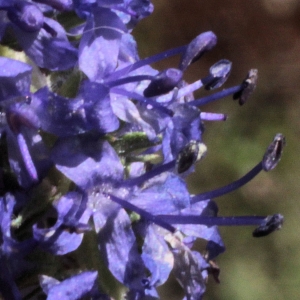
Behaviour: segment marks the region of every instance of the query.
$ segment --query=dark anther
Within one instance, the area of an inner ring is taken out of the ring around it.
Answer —
[[[247,76],[242,83],[241,89],[237,92],[233,94],[233,98],[234,100],[239,99],[239,104],[242,105],[245,103],[252,94],[256,87],[258,76],[258,70],[256,69],[252,69],[248,72]]]
[[[148,87],[144,90],[144,96],[147,97],[152,97],[157,96],[168,93],[170,91],[181,81],[182,77],[182,72],[179,70],[174,68],[170,68],[161,72],[157,75],[155,77],[150,83]]]
[[[274,215],[266,217],[260,226],[254,230],[252,234],[254,238],[255,237],[262,237],[268,235],[274,231],[280,229],[283,223],[284,219],[282,215],[278,214],[274,214]]]
[[[232,63],[225,59],[223,59],[212,65],[209,71],[210,75],[203,79],[202,80],[206,90],[210,90],[218,88],[223,85],[228,78],[231,70]]]
[[[282,134],[278,133],[274,138],[272,142],[267,149],[266,153],[264,155],[262,162],[263,169],[266,171],[270,171],[270,170],[274,169],[280,160],[282,155],[283,147],[285,146],[286,142],[285,143],[285,138]]]
[[[180,62],[179,67],[179,69],[184,71],[189,65],[197,60],[205,53],[210,50],[216,45],[217,39],[216,35],[213,32],[209,31],[210,32],[205,32],[199,35],[193,40],[191,41],[187,47],[186,51],[183,55]]]

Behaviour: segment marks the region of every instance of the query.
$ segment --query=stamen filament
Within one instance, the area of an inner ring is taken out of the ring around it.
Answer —
[[[155,77],[154,76],[148,75],[139,75],[135,76],[130,76],[122,78],[116,80],[106,81],[105,84],[107,86],[110,88],[121,85],[133,82],[139,82],[145,80],[151,80]]]
[[[127,201],[110,194],[106,194],[113,202],[117,203],[122,206],[122,207],[131,211],[135,212],[148,221],[152,222],[169,231],[172,233],[176,233],[176,229],[173,226],[161,219],[157,216],[153,215],[138,207]]]
[[[212,226],[216,225],[217,226],[242,226],[259,225],[265,220],[266,216],[240,216],[218,217],[209,216],[187,215],[156,215],[156,216],[168,223],[173,224],[194,224]]]
[[[239,86],[234,86],[230,88],[226,89],[208,96],[198,99],[188,102],[189,105],[198,106],[200,106],[214,101],[219,100],[228,96],[236,93],[242,89],[243,88],[242,85],[237,85]]]
[[[191,199],[191,204],[193,204],[200,201],[214,198],[218,197],[233,191],[239,188],[247,183],[251,180],[259,173],[263,170],[262,162],[259,162],[255,167],[242,177],[239,179],[227,185],[212,191],[207,192],[196,195]]]
[[[130,186],[140,185],[146,181],[154,177],[175,167],[177,161],[173,160],[171,162],[161,165],[151,170],[138,177],[129,179],[124,182],[123,185],[131,187]]]
[[[187,47],[187,45],[183,45],[185,46],[182,46],[167,50],[158,54],[149,57],[138,61],[124,68],[113,73],[108,78],[108,80],[114,80],[121,77],[126,75],[131,72],[141,67],[154,63],[172,56],[184,53]]]
[[[148,104],[166,114],[170,116],[173,116],[173,112],[169,109],[154,101],[148,98],[144,97],[137,93],[133,92],[129,92],[129,91],[118,88],[112,88],[114,89],[110,92],[121,95],[126,96],[129,98],[134,99],[143,103]]]
[[[201,88],[202,86],[203,88],[203,83],[201,79],[200,79],[191,84],[189,84],[181,88],[177,91],[176,98],[178,99],[188,95]],[[156,101],[161,102],[167,102],[172,100],[173,98],[173,94],[170,94],[156,98]],[[190,101],[192,102],[188,102],[189,104],[195,101]]]
[[[227,115],[225,114],[213,113],[201,112],[200,115],[201,120],[210,121],[226,121],[227,117]]]
[[[22,133],[18,133],[17,136],[17,140],[18,144],[22,157],[25,167],[28,173],[33,181],[36,182],[38,181],[38,176],[37,171],[33,162],[30,154],[24,137]]]

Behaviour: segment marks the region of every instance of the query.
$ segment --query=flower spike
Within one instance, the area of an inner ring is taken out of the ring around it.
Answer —
[[[75,299],[160,299],[156,288],[166,282],[171,272],[181,284],[185,299],[202,299],[210,272],[218,280],[218,267],[212,260],[226,250],[217,226],[254,226],[253,237],[265,236],[281,227],[284,218],[279,214],[268,216],[219,216],[217,203],[212,198],[219,197],[244,185],[260,172],[272,170],[280,160],[285,141],[283,134],[277,134],[259,163],[243,177],[221,188],[194,196],[190,194],[185,177],[195,169],[195,163],[205,155],[207,148],[203,142],[205,121],[226,121],[227,114],[201,111],[198,106],[232,95],[242,106],[254,91],[257,81],[257,70],[252,68],[240,85],[220,90],[231,72],[232,62],[223,58],[211,66],[208,73],[192,82],[185,82],[184,74],[188,67],[216,45],[218,37],[211,31],[200,34],[187,44],[140,60],[137,44],[132,33],[134,26],[154,10],[150,0],[100,0],[96,1],[48,0],[1,0],[0,4],[1,16],[3,20],[1,45],[12,49],[1,54],[33,61],[34,68],[15,59],[0,56],[0,148],[2,154],[0,161],[0,295],[7,299],[70,298]],[[154,63],[176,55],[180,58],[179,66],[170,66],[161,71],[154,68]],[[209,96],[195,100],[194,92],[200,89],[210,91]],[[207,241],[202,250],[197,252],[193,245],[198,238]],[[51,265],[51,274],[56,274],[62,281],[46,275]],[[112,282],[117,282],[118,290],[110,292]],[[110,278],[97,277],[104,272],[111,274]],[[82,272],[89,266],[95,270]],[[40,264],[41,258],[45,258],[45,263]],[[111,295],[103,294],[102,288]],[[32,262],[36,269],[32,272]]]

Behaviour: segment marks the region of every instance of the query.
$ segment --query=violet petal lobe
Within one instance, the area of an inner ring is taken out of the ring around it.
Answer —
[[[8,58],[0,57],[0,101],[20,96],[25,96],[29,94],[31,78],[32,67],[22,62]]]
[[[120,209],[117,213],[109,218],[104,226],[98,234],[98,244],[101,250],[101,254],[109,269],[114,276],[122,283],[131,289],[138,290],[145,290],[142,281],[146,276],[146,269],[138,251],[136,238],[130,224],[131,222],[127,214],[124,209]]]
[[[108,9],[104,8],[98,8],[93,11],[88,20],[79,46],[79,67],[88,77],[91,81],[99,81],[108,75],[116,69],[120,42],[123,32],[126,33],[126,28],[123,23],[115,13]]]
[[[79,300],[85,297],[92,296],[95,291],[96,282],[98,274],[97,272],[84,272],[73,276],[60,282],[48,276],[40,276],[40,282],[44,290],[47,294],[47,300],[62,300],[66,299],[71,300]]]
[[[76,250],[82,242],[83,236],[82,229],[88,230],[88,227],[83,226],[87,224],[91,214],[89,210],[84,211],[79,218],[75,219],[74,216],[74,206],[79,206],[77,202],[82,200],[80,195],[74,193],[70,193],[61,198],[55,205],[58,213],[57,221],[54,226],[47,228],[39,228],[36,223],[33,227],[33,234],[36,241],[38,241],[40,247],[46,251],[58,255],[63,255],[72,251]],[[75,207],[75,211],[79,208]],[[76,232],[78,228],[79,232]]]
[[[187,189],[186,183],[182,179],[175,175],[166,173],[165,175],[161,175],[143,189],[136,191],[129,201],[152,214],[166,214],[171,213],[178,212],[182,209],[188,207],[190,203],[190,196]]]
[[[142,252],[142,258],[147,268],[151,273],[150,286],[158,286],[164,283],[168,278],[173,267],[174,263],[174,258],[171,251],[169,249],[167,244],[163,238],[163,236],[159,233],[159,229],[155,226],[148,226],[145,237]]]
[[[59,170],[67,177],[80,187],[86,189],[97,183],[98,181],[102,183],[109,182],[119,182],[123,177],[123,166],[121,163],[119,158],[114,150],[109,144],[108,142],[97,141],[92,134],[92,136],[83,138],[78,137],[74,138],[70,138],[58,141],[52,152],[52,158],[55,163],[58,170]]]

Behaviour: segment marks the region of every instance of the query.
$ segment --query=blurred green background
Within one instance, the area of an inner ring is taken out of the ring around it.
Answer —
[[[170,48],[186,44],[201,32],[212,30],[218,37],[218,45],[192,66],[184,76],[189,83],[206,75],[210,65],[223,57],[233,62],[232,74],[224,87],[229,87],[242,81],[250,68],[257,68],[259,72],[258,86],[250,101],[241,107],[229,97],[223,100],[202,107],[202,111],[227,113],[229,117],[226,122],[206,123],[206,130],[203,138],[208,148],[207,156],[197,166],[197,172],[189,177],[189,186],[192,193],[203,192],[226,184],[239,178],[254,166],[261,158],[266,148],[276,133],[281,132],[286,136],[287,143],[281,163],[272,172],[259,174],[254,180],[239,190],[217,199],[221,215],[260,215],[281,213],[286,217],[282,230],[260,239],[252,238],[252,227],[244,227],[238,228],[224,227],[220,229],[227,251],[216,259],[221,269],[219,285],[210,278],[205,299],[215,300],[228,299],[249,300],[258,299],[289,300],[300,299],[300,230],[299,217],[300,213],[299,196],[300,163],[299,159],[300,147],[300,93],[300,2],[296,0],[257,0],[250,1],[228,0],[188,0],[153,0],[155,8],[153,15],[142,21],[133,32],[138,41],[140,54],[142,58]],[[174,300],[183,298],[179,286],[173,282],[169,282],[168,290],[162,291],[162,299]],[[177,66],[178,56],[155,65],[159,69]],[[199,91],[196,96],[205,95],[206,91]]]

